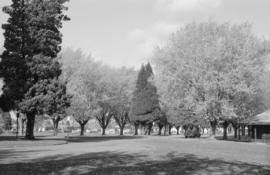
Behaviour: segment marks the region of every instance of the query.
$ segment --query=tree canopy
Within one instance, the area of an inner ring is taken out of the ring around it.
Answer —
[[[266,74],[263,57],[270,52],[265,47],[264,42],[258,38],[252,33],[251,26],[246,23],[238,25],[232,25],[228,23],[221,24],[211,21],[200,23],[192,23],[172,34],[169,44],[162,48],[157,48],[154,53],[153,60],[157,77],[158,90],[161,96],[161,101],[169,107],[169,111],[177,109],[179,112],[178,117],[182,118],[180,107],[184,106],[184,110],[190,110],[210,122],[214,127],[221,120],[227,120],[242,116],[236,113],[239,109],[235,102],[240,100],[239,95],[246,94],[250,97],[260,96],[261,90],[258,86],[261,74]],[[243,103],[250,103],[250,100],[244,100]],[[248,115],[253,117],[253,113]],[[259,110],[254,111],[259,112]]]
[[[139,71],[135,89],[133,94],[131,110],[132,121],[138,121],[143,122],[154,121],[156,116],[154,114],[153,116],[155,110],[160,110],[159,101],[159,97],[157,93],[157,89],[153,83],[153,72],[150,63],[149,63],[145,65],[142,65],[140,71]]]

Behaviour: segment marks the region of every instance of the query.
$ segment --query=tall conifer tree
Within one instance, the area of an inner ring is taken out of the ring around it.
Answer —
[[[153,76],[153,72],[150,63],[146,64],[148,65],[142,65],[142,66],[139,72],[138,77],[136,84],[136,88],[133,94],[132,104],[131,109],[131,119],[135,124],[135,125],[139,123],[143,125],[149,125],[151,130],[152,124],[152,123],[156,118],[155,114],[157,110],[160,110],[159,103],[159,98],[157,93],[157,89],[152,82]]]
[[[62,41],[62,35],[59,30],[62,26],[62,21],[68,20],[67,16],[62,13],[67,9],[63,4],[68,0],[13,0],[11,5],[3,8],[3,11],[10,16],[7,23],[2,26],[5,31],[5,43],[4,45],[5,49],[2,55],[1,54],[2,61],[0,65],[0,76],[4,78],[5,84],[3,90],[3,94],[0,105],[5,110],[16,109],[26,114],[27,120],[26,139],[34,139],[33,131],[34,129],[35,116],[38,114],[44,114],[48,108],[49,102],[48,94],[51,82],[52,83],[58,82],[61,71],[60,66],[56,58],[61,49],[60,45]],[[63,95],[66,93],[62,91]]]

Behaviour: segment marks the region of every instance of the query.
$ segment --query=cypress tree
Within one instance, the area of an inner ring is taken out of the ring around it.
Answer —
[[[151,80],[153,79],[153,72],[150,63],[146,64],[148,65],[142,65],[142,66],[139,72],[134,93],[133,94],[131,110],[131,121],[133,121],[135,125],[139,123],[143,124],[141,125],[146,125],[151,126],[151,127],[147,129],[151,130],[152,125],[152,123],[156,118],[155,114],[157,110],[160,110],[159,102],[159,98],[157,93],[157,89],[154,85]],[[149,135],[149,131],[148,132]]]

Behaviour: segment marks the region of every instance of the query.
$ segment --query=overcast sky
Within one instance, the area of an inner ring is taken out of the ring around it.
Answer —
[[[67,4],[69,8],[67,13],[72,20],[65,23],[62,30],[63,34],[63,47],[81,48],[86,53],[90,53],[97,59],[101,60],[105,63],[115,66],[133,66],[137,67],[151,56],[152,50],[156,45],[164,45],[170,33],[174,32],[180,27],[188,23],[195,21],[204,21],[210,18],[220,22],[242,23],[247,21],[253,24],[254,33],[269,38],[270,34],[270,0],[72,0]],[[0,12],[0,23],[6,23],[7,16],[2,12]],[[0,7],[10,4],[11,0],[0,0]],[[0,30],[0,45],[2,48],[3,42],[3,30]]]

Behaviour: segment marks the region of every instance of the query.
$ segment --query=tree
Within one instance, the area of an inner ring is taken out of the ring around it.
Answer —
[[[106,128],[107,128],[113,116],[117,115],[116,114],[112,107],[111,107],[110,103],[109,103],[105,101],[101,101],[100,103],[99,101],[99,106],[100,106],[99,110],[96,115],[96,120],[97,120],[99,124],[102,129],[102,135],[105,135]]]
[[[63,69],[63,73],[64,79],[66,79],[68,83],[68,91],[73,97],[71,106],[69,111],[82,127],[87,123],[90,118],[95,117],[99,122],[104,131],[108,125],[112,116],[112,111],[111,104],[107,101],[112,98],[116,88],[111,75],[115,75],[115,71],[109,67],[101,64],[102,63],[95,61],[91,56],[87,57],[83,55],[80,51],[72,51],[68,50],[69,54],[64,53],[61,60]],[[75,61],[73,64],[73,58]],[[75,64],[78,66],[73,66]]]
[[[24,114],[20,114],[21,122],[21,134],[24,135],[24,131],[26,119],[27,119],[25,115]]]
[[[138,74],[135,91],[134,91],[132,100],[131,111],[131,119],[135,124],[139,123],[143,125],[148,125],[148,134],[150,134],[150,129],[151,131],[153,121],[157,119],[156,118],[154,111],[156,110],[160,110],[159,101],[156,87],[153,83],[153,72],[150,63],[146,64],[148,65],[142,65],[142,66]]]
[[[114,119],[119,127],[120,131],[120,135],[123,135],[123,131],[126,125],[130,120],[129,118],[129,114],[131,102],[131,96],[134,89],[135,81],[135,77],[136,73],[133,69],[121,68],[122,69],[118,69],[112,77],[114,84],[116,87],[114,91],[115,91],[112,99],[110,103],[112,107],[115,112]]]
[[[179,108],[180,104],[185,104],[185,109],[191,109],[196,115],[208,120],[212,129],[212,134],[215,135],[216,126],[221,120],[225,124],[229,121],[239,117],[236,113],[236,107],[233,103],[233,99],[235,95],[241,92],[246,92],[249,94],[255,94],[258,92],[256,84],[258,84],[258,75],[264,74],[262,70],[263,64],[262,56],[269,53],[268,49],[265,49],[263,42],[254,35],[249,24],[232,25],[228,23],[218,24],[212,21],[200,23],[192,23],[187,25],[173,34],[168,45],[162,48],[157,48],[154,53],[153,60],[156,70],[157,78],[156,78],[162,101],[172,108]]]
[[[93,118],[95,109],[89,104],[87,100],[84,96],[74,95],[73,95],[70,107],[68,109],[68,113],[73,116],[73,117],[80,126],[81,130],[80,135],[83,136],[84,134],[84,132],[85,126],[90,119]]]
[[[126,125],[129,121],[129,115],[128,117],[129,110],[127,106],[125,109],[125,106],[119,106],[119,108],[115,110],[117,110],[116,116],[115,114],[114,119],[118,125],[120,129],[120,135],[123,135],[123,131]]]
[[[54,135],[57,135],[58,130],[58,126],[59,122],[60,121],[65,117],[66,113],[66,109],[70,106],[71,96],[72,95],[67,94],[66,89],[66,82],[62,82],[61,80],[55,80],[50,84],[49,84],[47,89],[48,89],[46,97],[46,109],[44,110],[48,116],[52,119],[54,128]]]
[[[62,41],[62,36],[59,30],[62,26],[62,21],[68,20],[68,17],[62,13],[67,8],[63,5],[67,0],[57,0],[49,1],[35,0],[31,1],[25,0],[21,0],[17,1],[13,0],[11,6],[5,7],[3,9],[10,17],[7,24],[3,25],[5,41],[4,45],[5,49],[1,57],[2,59],[0,76],[4,78],[5,84],[3,90],[3,95],[1,99],[1,105],[4,110],[16,109],[26,114],[27,118],[26,139],[34,139],[33,131],[36,115],[45,113],[46,104],[47,86],[56,78],[61,74],[61,72],[59,64],[55,58],[61,49],[60,45]]]

